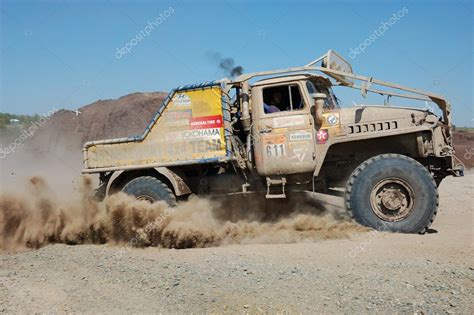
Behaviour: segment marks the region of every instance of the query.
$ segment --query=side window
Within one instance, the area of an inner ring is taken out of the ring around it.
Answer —
[[[291,111],[300,110],[304,108],[304,102],[298,85],[295,84],[291,85],[283,85],[275,87],[263,88],[263,100],[264,112],[267,114],[278,112],[287,111]]]

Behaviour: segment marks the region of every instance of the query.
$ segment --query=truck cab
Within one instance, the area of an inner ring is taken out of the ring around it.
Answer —
[[[314,86],[308,76],[299,75],[286,77],[269,79],[258,82],[252,86],[251,106],[252,110],[252,129],[255,163],[258,174],[264,176],[303,173],[312,173],[316,165],[316,136],[317,132],[313,106],[315,106],[312,96],[315,91]],[[274,110],[268,111],[269,105]]]

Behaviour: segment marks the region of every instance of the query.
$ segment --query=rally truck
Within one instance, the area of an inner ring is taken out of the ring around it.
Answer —
[[[438,186],[447,175],[463,176],[464,165],[454,156],[450,104],[444,97],[353,73],[352,66],[337,52],[330,50],[326,54],[303,66],[285,69],[243,74],[235,78],[178,87],[170,92],[142,134],[130,137],[86,142],[83,148],[84,162],[83,173],[99,174],[100,184],[95,192],[99,199],[120,191],[150,202],[164,201],[172,207],[191,194],[216,195],[254,194],[268,199],[285,198],[296,192],[341,192],[347,210],[356,221],[365,226],[403,233],[424,233],[435,218],[438,207]],[[426,106],[394,106],[386,101],[379,105],[356,104],[341,108],[340,102],[333,90],[334,86],[358,89],[364,97],[369,93],[381,94],[388,99],[397,97],[407,103],[424,102]],[[436,110],[427,104],[435,104]]]

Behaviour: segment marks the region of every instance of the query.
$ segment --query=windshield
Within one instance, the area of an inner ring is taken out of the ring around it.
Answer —
[[[332,110],[340,107],[334,94],[331,88],[326,86],[323,81],[317,80],[315,81],[316,85],[311,81],[307,80],[309,81],[306,81],[306,85],[309,95],[311,95],[317,93],[322,93],[326,95],[328,97],[325,99],[323,111],[329,110]]]

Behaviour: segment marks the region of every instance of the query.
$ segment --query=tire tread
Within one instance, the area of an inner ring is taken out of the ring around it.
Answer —
[[[140,177],[135,178],[127,183],[122,189],[124,191],[131,187],[135,185],[141,186],[148,186],[157,185],[161,188],[160,189],[164,190],[169,197],[170,198],[170,202],[169,202],[171,206],[175,206],[176,204],[176,198],[173,192],[168,185],[167,185],[160,180],[155,177],[151,176],[142,176]]]
[[[404,160],[409,162],[416,167],[427,174],[431,179],[430,183],[434,189],[436,197],[436,207],[426,225],[421,229],[416,232],[423,234],[426,232],[433,222],[438,212],[439,200],[439,194],[437,190],[437,186],[435,181],[433,177],[429,171],[421,164],[415,160],[409,157],[399,154],[389,153],[387,154],[383,154],[372,157],[360,164],[352,173],[347,182],[345,190],[345,201],[346,209],[351,217],[354,218],[353,210],[351,206],[351,196],[352,188],[356,180],[360,175],[365,168],[374,163],[381,160],[392,158],[396,158]]]

